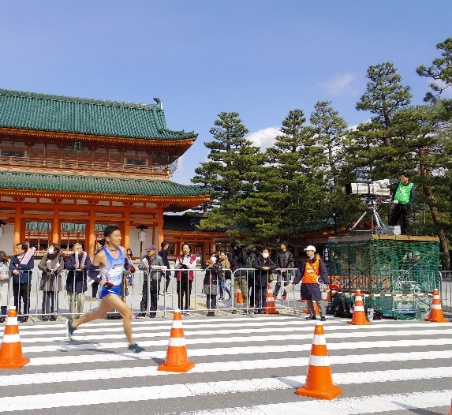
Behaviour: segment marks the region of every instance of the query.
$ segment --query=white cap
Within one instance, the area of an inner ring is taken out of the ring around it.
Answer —
[[[307,246],[304,250],[305,251],[311,251],[316,252],[316,248],[312,245]]]

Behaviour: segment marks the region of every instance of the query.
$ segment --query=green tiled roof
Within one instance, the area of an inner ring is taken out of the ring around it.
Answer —
[[[0,128],[9,128],[68,133],[84,135],[94,135],[159,140],[178,140],[197,137],[194,132],[176,131],[169,130],[166,125],[165,116],[160,99],[154,98],[157,104],[139,104],[87,99],[34,93],[0,89]]]
[[[0,171],[0,188],[4,189],[66,192],[114,194],[119,194],[143,196],[201,196],[206,194],[204,189],[198,186],[184,185],[169,181],[153,180],[107,178],[84,176],[77,176],[46,174],[32,173],[20,173]]]

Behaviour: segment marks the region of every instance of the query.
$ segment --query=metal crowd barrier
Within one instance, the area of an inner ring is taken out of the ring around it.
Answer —
[[[449,312],[452,312],[452,271],[440,271],[441,285],[440,292],[441,294],[442,308]]]
[[[144,313],[148,316],[155,312],[157,316],[166,318],[168,313],[179,307],[185,313],[205,313],[213,310],[216,314],[242,311],[248,314],[263,308],[269,284],[273,293],[281,270],[276,270],[264,277],[260,284],[256,284],[256,270],[252,268],[245,268],[235,271],[223,270],[224,277],[220,278],[217,288],[204,284],[205,270],[197,268],[192,270],[194,277],[191,283],[184,278],[178,283],[176,276],[180,269],[171,268],[164,271],[156,270],[158,283],[153,283],[149,273],[137,269],[130,279],[131,283],[127,290],[123,290],[124,300],[131,308],[136,317]],[[80,277],[81,270],[60,272],[57,277],[61,279],[62,291],[43,292],[40,288],[42,272],[36,268],[28,272],[28,284],[13,284],[11,277],[9,283],[7,306],[16,305],[19,317],[29,317],[31,321],[55,320],[61,317],[76,317],[97,307],[99,300],[92,298],[95,284],[87,277],[87,289],[81,293],[77,292],[75,283]],[[296,268],[284,270],[287,281],[282,281],[275,307],[294,313],[301,306],[298,285],[297,292],[291,290],[283,299],[284,285],[294,279]],[[215,310],[208,307],[206,290],[217,290]],[[237,290],[241,284],[243,303],[237,303]],[[72,293],[66,290],[67,278],[72,278]],[[17,300],[17,292],[22,291],[27,302]],[[108,317],[117,317],[115,310],[111,310]],[[187,301],[181,294],[189,293]],[[167,289],[166,274],[170,275]],[[57,280],[54,287],[58,287]],[[47,308],[53,304],[53,308]]]
[[[148,272],[136,269],[131,278],[131,283],[123,298],[132,310],[135,317],[144,313],[148,318],[152,312],[158,317],[165,318],[176,308],[180,308],[185,313],[194,313],[205,314],[209,312],[217,315],[233,313],[253,314],[263,310],[268,293],[275,293],[277,283],[281,278],[279,291],[273,306],[281,312],[297,315],[305,305],[300,302],[300,284],[294,287],[290,282],[294,279],[296,267],[282,271],[278,269],[260,278],[258,271],[253,268],[243,268],[235,271],[223,270],[224,275],[216,288],[210,284],[204,284],[205,270],[197,268],[192,270],[194,277],[191,284],[185,279],[178,283],[176,277],[180,269],[170,268],[165,271],[159,270],[155,272],[159,283],[153,283]],[[87,289],[78,296],[74,286],[73,292],[67,292],[66,285],[69,272],[65,270],[59,274],[63,289],[46,295],[39,289],[42,272],[36,268],[28,273],[31,278],[29,285],[19,284],[14,286],[12,276],[9,281],[9,293],[6,306],[16,305],[19,316],[28,316],[34,322],[49,319],[55,320],[64,317],[75,317],[98,307],[98,299],[92,300],[93,284],[88,277],[87,282]],[[441,291],[443,307],[450,310],[452,306],[452,272],[441,272]],[[18,304],[14,300],[20,290],[25,298],[29,298],[28,310],[24,308],[23,300]],[[43,299],[47,299],[54,304],[54,311],[43,309]],[[206,291],[215,295],[215,307],[210,301],[208,305]],[[182,296],[182,292],[188,293],[188,308]],[[239,287],[244,303],[237,303]],[[110,310],[108,317],[117,317],[115,310]],[[166,272],[170,275],[166,292]],[[289,286],[285,296],[284,289],[286,282]],[[74,279],[78,278],[79,271],[75,271]],[[222,296],[220,287],[224,288]]]

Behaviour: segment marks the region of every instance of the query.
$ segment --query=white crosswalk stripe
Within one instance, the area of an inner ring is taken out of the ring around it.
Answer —
[[[66,340],[64,324],[60,323],[20,327],[23,355],[31,359],[30,363],[20,370],[0,370],[0,413],[18,414],[28,411],[38,414],[101,414],[105,413],[213,415],[240,414],[252,415],[331,414],[411,414],[416,410],[429,410],[433,413],[449,413],[452,396],[452,324],[387,320],[374,322],[372,326],[352,326],[339,319],[331,319],[324,324],[325,334],[334,384],[342,387],[343,393],[330,402],[295,395],[294,391],[305,383],[315,322],[301,320],[299,316],[273,316],[239,317],[208,319],[192,317],[182,321],[189,359],[197,365],[187,373],[157,372],[157,366],[165,360],[172,321],[140,321],[133,324],[135,340],[147,350],[140,354],[128,353],[121,322],[100,321],[81,327],[75,332],[73,341]]]

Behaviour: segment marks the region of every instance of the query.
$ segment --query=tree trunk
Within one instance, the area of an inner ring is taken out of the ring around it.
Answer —
[[[426,196],[428,205],[430,210],[432,219],[438,230],[437,234],[440,240],[440,249],[442,253],[442,261],[443,269],[448,270],[450,269],[450,256],[448,248],[448,243],[442,224],[440,216],[437,209],[434,205],[434,199],[431,188],[432,187],[424,185],[423,188],[424,195]]]

